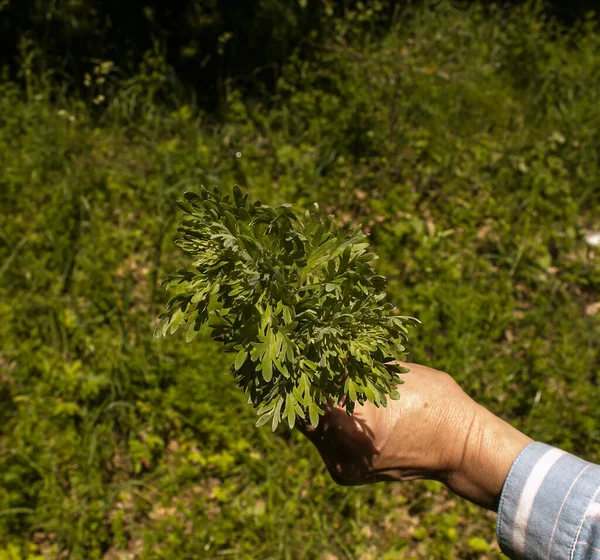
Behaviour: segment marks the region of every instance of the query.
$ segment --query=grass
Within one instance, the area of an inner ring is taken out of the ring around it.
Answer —
[[[449,372],[478,400],[537,439],[600,462],[600,412],[598,405],[600,315],[588,312],[600,298],[599,251],[585,243],[584,231],[598,231],[600,106],[598,36],[591,21],[562,31],[529,7],[505,13],[473,7],[459,11],[444,2],[427,11],[411,11],[382,37],[354,33],[351,23],[339,21],[329,42],[309,59],[291,58],[271,100],[248,100],[230,90],[221,122],[172,97],[160,74],[161,60],[153,54],[141,75],[125,80],[105,64],[108,87],[88,102],[65,96],[45,78],[28,73],[26,92],[7,81],[0,88],[0,425],[0,558],[318,558],[497,558],[493,516],[461,501],[433,482],[341,489],[330,480],[316,452],[297,433],[254,428],[255,415],[226,374],[228,366],[208,340],[152,340],[152,328],[166,296],[157,283],[184,260],[173,244],[178,211],[173,199],[200,184],[230,186],[237,183],[266,202],[320,203],[338,216],[362,222],[381,258],[377,263],[400,310],[423,321],[410,340],[411,359]]]

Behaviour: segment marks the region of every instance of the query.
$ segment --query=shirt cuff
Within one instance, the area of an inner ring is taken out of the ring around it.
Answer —
[[[497,536],[502,551],[511,558],[532,560],[539,559],[548,560],[570,558],[588,507],[598,490],[600,467],[594,465],[556,448],[536,442],[528,445],[514,461],[503,487],[498,511]]]

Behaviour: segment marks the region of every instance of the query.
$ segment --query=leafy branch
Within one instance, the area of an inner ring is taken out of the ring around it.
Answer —
[[[274,208],[257,202],[251,203],[235,185],[232,196],[202,187],[199,193],[187,192],[179,205],[186,215],[177,228],[181,236],[175,243],[194,259],[190,270],[182,269],[169,276],[162,284],[175,292],[155,329],[156,337],[172,334],[183,325],[187,326],[186,340],[191,342],[205,324],[212,328],[211,337],[224,344],[225,352],[236,353],[231,371],[258,411],[257,427],[270,422],[273,430],[285,419],[292,428],[299,417],[316,426],[326,404],[341,405],[351,415],[357,403],[371,402],[378,406],[386,406],[387,398],[396,399],[400,396],[395,386],[402,383],[399,374],[409,370],[390,361],[405,358],[404,342],[407,338],[407,325],[417,320],[392,314],[395,305],[385,301],[386,279],[375,272],[370,263],[378,257],[369,251],[365,233],[347,223],[341,227],[334,224],[332,215],[322,220],[318,215],[318,207],[299,216],[288,203]]]

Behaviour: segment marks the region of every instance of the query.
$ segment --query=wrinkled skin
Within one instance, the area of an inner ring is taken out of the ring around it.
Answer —
[[[341,408],[328,408],[315,430],[309,425],[300,426],[301,430],[317,448],[334,480],[341,485],[358,485],[381,481],[403,481],[427,478],[441,481],[457,494],[483,507],[495,510],[506,475],[518,453],[532,440],[472,400],[448,374],[415,364],[402,364],[410,368],[411,372],[401,376],[405,383],[399,387],[401,398],[397,401],[388,401],[387,407],[378,408],[369,403],[363,406],[357,405],[353,415],[349,416]]]

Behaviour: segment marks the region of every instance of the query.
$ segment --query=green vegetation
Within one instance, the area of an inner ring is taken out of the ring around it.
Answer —
[[[286,61],[272,97],[250,98],[226,87],[221,118],[205,113],[172,87],[160,49],[148,51],[135,74],[125,76],[109,61],[97,61],[89,98],[64,93],[55,73],[38,73],[40,51],[23,49],[22,87],[5,79],[0,90],[0,558],[254,558],[378,559],[499,557],[492,516],[451,496],[434,481],[342,489],[331,481],[315,450],[295,431],[254,428],[255,414],[227,372],[229,365],[203,332],[189,345],[181,335],[155,341],[151,334],[167,298],[159,282],[189,261],[174,244],[179,208],[173,203],[185,190],[237,184],[270,206],[291,202],[308,209],[315,200],[341,220],[362,223],[379,258],[373,267],[388,279],[387,293],[400,310],[423,321],[411,332],[411,359],[452,373],[472,396],[535,438],[600,462],[600,410],[598,406],[600,347],[600,254],[584,241],[585,230],[600,231],[598,208],[600,204],[600,36],[593,19],[562,30],[531,8],[458,10],[444,3],[408,11],[383,30],[356,24],[357,13],[330,21],[328,36],[306,57],[299,50]]]
[[[326,405],[341,406],[351,415],[356,403],[372,402],[378,407],[387,405],[387,397],[399,399],[397,385],[403,383],[398,374],[409,370],[393,361],[407,359],[402,343],[407,337],[406,317],[392,316],[395,306],[385,301],[385,278],[376,274],[370,263],[377,255],[366,252],[369,245],[359,227],[351,228],[349,222],[340,227],[335,224],[333,214],[323,219],[309,209],[300,217],[288,203],[273,208],[258,201],[251,202],[238,186],[233,186],[233,196],[201,187],[199,193],[187,192],[179,205],[186,213],[177,230],[183,235],[175,243],[194,258],[191,269],[182,269],[169,275],[164,284],[176,290],[154,331],[157,337],[176,332],[181,325],[187,325],[186,341],[192,341],[206,324],[212,328],[211,337],[224,344],[225,352],[236,352],[236,358],[231,370],[260,415],[256,427],[271,423],[273,432],[285,417],[291,430],[299,417],[316,428]]]

